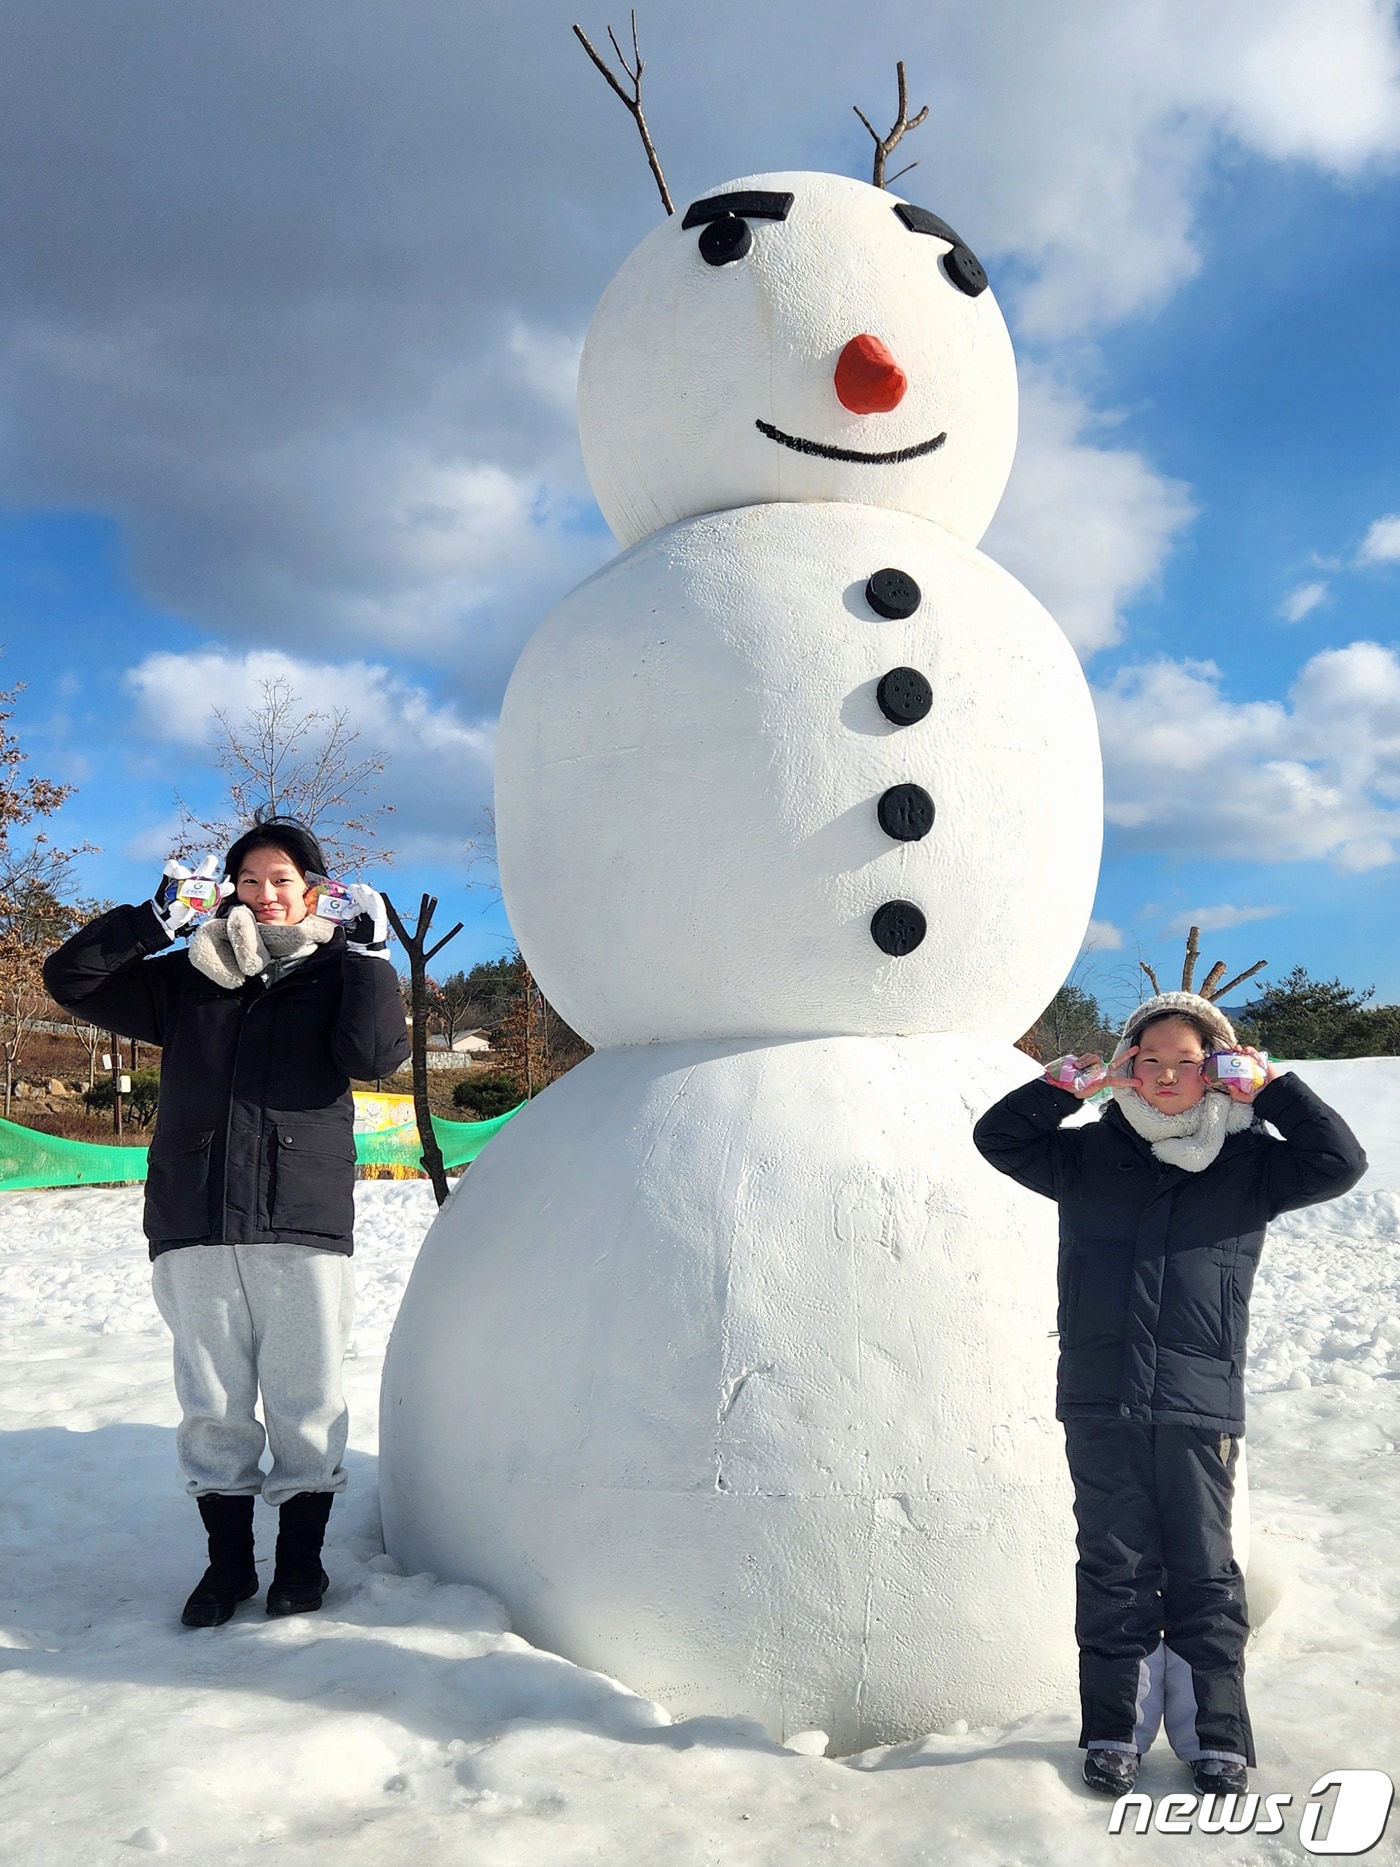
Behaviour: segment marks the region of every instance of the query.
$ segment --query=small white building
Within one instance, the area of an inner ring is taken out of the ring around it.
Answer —
[[[427,1039],[427,1064],[430,1069],[462,1068],[490,1053],[490,1044],[483,1032],[479,1029],[458,1035],[450,1045],[444,1035],[430,1033]]]

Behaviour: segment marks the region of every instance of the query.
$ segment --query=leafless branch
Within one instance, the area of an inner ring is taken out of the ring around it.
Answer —
[[[464,848],[467,887],[482,889],[489,899],[482,904],[484,913],[491,899],[500,900],[502,892],[499,877],[495,816],[494,809],[487,805],[482,812],[482,825],[477,834],[465,841]]]
[[[228,812],[212,818],[199,817],[177,793],[181,822],[178,853],[182,856],[210,847],[220,852],[252,821],[256,812],[294,816],[316,832],[333,866],[347,870],[361,868],[371,855],[380,863],[392,862],[393,851],[377,846],[377,824],[394,807],[383,803],[363,810],[357,804],[387,767],[388,757],[379,753],[355,754],[360,732],[349,725],[347,709],[302,709],[301,698],[283,676],[261,682],[261,700],[236,722],[221,708],[212,712],[221,736],[213,762],[227,777]]]
[[[904,135],[920,126],[930,114],[927,104],[911,120],[907,113],[907,90],[904,62],[897,61],[898,111],[896,121],[883,139],[857,105],[852,107],[876,144],[871,183],[878,188],[887,187],[885,168],[887,159]]]
[[[1215,1000],[1219,1000],[1238,986],[1265,968],[1268,964],[1267,960],[1260,960],[1246,970],[1237,975],[1222,986],[1214,995]]]
[[[1192,925],[1189,929],[1183,965],[1181,991],[1188,993],[1193,991],[1195,969],[1199,952],[1200,927]]]
[[[1154,995],[1160,995],[1162,989],[1155,971],[1145,960],[1140,959],[1139,964],[1152,986]]]
[[[1198,995],[1210,1002],[1216,997],[1215,989],[1226,970],[1225,961],[1219,961],[1212,968],[1201,985]]]
[[[646,66],[639,49],[636,14],[633,8],[631,15],[633,62],[629,63],[610,25],[606,30],[620,66],[630,83],[630,94],[597,51],[579,24],[575,23],[572,29],[590,59],[635,120],[652,174],[669,217],[675,210],[647,124],[642,104],[642,77]]]

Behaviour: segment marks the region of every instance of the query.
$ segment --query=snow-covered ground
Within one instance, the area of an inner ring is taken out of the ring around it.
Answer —
[[[478,1591],[400,1575],[380,1551],[374,1487],[377,1378],[391,1320],[433,1206],[422,1184],[368,1183],[359,1189],[359,1325],[350,1366],[352,1490],[333,1515],[328,1564],[335,1584],[320,1615],[272,1622],[252,1603],[222,1630],[183,1631],[177,1610],[203,1563],[196,1513],[175,1482],[168,1340],[151,1304],[136,1189],[0,1194],[0,1858],[19,1867],[105,1867],[157,1851],[207,1867],[238,1863],[607,1867],[898,1867],[1198,1857],[1248,1863],[1304,1860],[1298,1821],[1314,1781],[1331,1769],[1400,1770],[1400,1059],[1304,1070],[1354,1121],[1378,1167],[1354,1195],[1274,1227],[1255,1299],[1250,1439],[1255,1545],[1250,1686],[1261,1760],[1254,1787],[1294,1797],[1277,1835],[1107,1834],[1108,1805],[1082,1791],[1070,1683],[1063,1710],[992,1731],[952,1730],[841,1762],[782,1748],[741,1720],[671,1722],[662,1710],[511,1635],[498,1604]],[[1160,1746],[1144,1767],[1142,1787],[1157,1798],[1190,1785]],[[1400,1815],[1369,1859],[1394,1859]],[[273,1519],[258,1511],[265,1554]]]

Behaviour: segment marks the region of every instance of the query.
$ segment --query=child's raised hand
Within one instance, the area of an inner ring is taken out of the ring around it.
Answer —
[[[1258,1093],[1279,1075],[1277,1068],[1266,1055],[1249,1046],[1236,1046],[1234,1052],[1228,1054],[1249,1058],[1258,1066],[1252,1082],[1246,1084],[1230,1078],[1217,1078],[1213,1085],[1218,1090],[1223,1090],[1233,1101],[1247,1105],[1253,1102]]]
[[[1046,1067],[1044,1079],[1082,1100],[1096,1094],[1104,1088],[1118,1086],[1123,1080],[1117,1072],[1124,1059],[1109,1067],[1096,1052],[1079,1057],[1070,1055],[1055,1060]],[[1126,1060],[1136,1054],[1136,1050],[1126,1053]]]
[[[1134,1072],[1134,1060],[1139,1053],[1139,1047],[1134,1045],[1122,1052],[1105,1070],[1104,1075],[1099,1087],[1111,1089],[1121,1087],[1132,1087]]]

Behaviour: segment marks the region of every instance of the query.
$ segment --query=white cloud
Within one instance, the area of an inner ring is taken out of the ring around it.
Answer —
[[[550,600],[594,567],[609,546],[578,522],[587,498],[570,410],[576,338],[611,271],[659,213],[634,137],[581,58],[561,0],[511,10],[429,0],[406,11],[372,0],[348,18],[329,59],[317,9],[181,8],[151,34],[139,9],[78,0],[22,10],[14,56],[32,80],[9,101],[6,169],[14,201],[0,292],[0,494],[15,504],[75,507],[116,515],[142,591],[165,609],[241,642],[273,642],[300,654],[411,652],[455,669],[483,708],[494,706],[519,643]],[[887,101],[893,45],[931,108],[910,187],[988,256],[1020,337],[1063,367],[1095,364],[1069,346],[1168,300],[1199,266],[1194,217],[1222,145],[1349,178],[1400,149],[1400,66],[1392,8],[1378,0],[984,0],[888,0],[875,31],[852,37],[847,7],[715,0],[709,8],[661,8],[646,28],[657,137],[677,194],[772,164],[866,170],[867,150],[847,103]],[[1085,650],[1114,640],[1123,603],[1151,583],[1189,510],[1184,490],[1095,433],[1088,397],[1027,381],[1025,455],[997,538]],[[782,86],[733,83],[736,45],[750,72],[783,71]],[[461,73],[475,73],[471,110],[462,109]],[[520,97],[530,97],[530,135],[519,135]]]
[[[1081,949],[1083,953],[1121,950],[1125,944],[1125,936],[1122,930],[1109,920],[1091,919]]]
[[[1195,5],[1172,8],[1183,28],[1181,46],[1193,58],[1201,101],[1219,111],[1223,125],[1244,144],[1274,159],[1302,158],[1340,175],[1353,175],[1369,163],[1400,150],[1400,122],[1396,102],[1400,71],[1393,5],[1387,0],[1265,0],[1222,7],[1200,0]],[[1193,27],[1208,36],[1192,43]]]
[[[359,753],[382,753],[389,761],[375,800],[394,804],[397,813],[383,828],[384,839],[405,859],[459,857],[463,840],[474,832],[490,793],[494,730],[489,721],[470,721],[381,665],[363,662],[332,664],[310,662],[276,651],[255,651],[240,655],[210,650],[187,654],[154,653],[127,672],[126,685],[135,703],[138,731],[184,755],[185,773],[206,762],[216,727],[214,710],[224,711],[234,722],[261,700],[263,682],[285,679],[306,705],[323,711],[344,708],[350,725],[360,731]],[[168,825],[137,833],[136,846],[143,850],[168,832]],[[178,757],[171,760],[172,782],[181,791],[190,788]]]
[[[1210,858],[1268,862],[1327,858],[1343,870],[1366,871],[1393,862],[1400,833],[1400,660],[1395,651],[1367,641],[1321,652],[1306,663],[1285,702],[1231,702],[1222,692],[1223,676],[1214,663],[1160,661],[1124,669],[1095,695],[1105,758],[1106,817],[1120,847]]]
[[[1378,518],[1371,524],[1358,552],[1357,561],[1363,565],[1400,562],[1400,514],[1390,514]]]
[[[572,418],[576,402],[578,373],[583,341],[582,335],[567,336],[557,331],[531,326],[518,318],[511,328],[509,342],[511,352],[518,362],[522,379],[544,402]]]
[[[1031,276],[1019,306],[1024,330],[1049,339],[1098,328],[1162,303],[1197,270],[1194,216],[1211,158],[1226,141],[1277,162],[1303,161],[1334,175],[1352,176],[1400,151],[1400,51],[1392,7],[1383,0],[1091,0],[1034,9],[1005,1],[975,9],[976,27],[962,32],[945,16],[937,27],[957,48],[941,67],[955,71],[969,117],[980,112],[987,134],[968,136],[965,160],[940,152],[940,170],[966,186],[966,171],[981,165],[986,179],[972,187],[999,245],[1031,263]]]
[[[1194,925],[1204,933],[1220,932],[1252,922],[1277,916],[1282,910],[1277,906],[1236,907],[1230,904],[1220,904],[1213,906],[1205,906],[1178,914],[1167,926],[1167,932],[1184,936]]]
[[[1329,595],[1329,586],[1326,582],[1316,581],[1298,586],[1286,596],[1277,613],[1281,619],[1291,623],[1300,622],[1326,601]]]
[[[1049,609],[1082,655],[1108,646],[1122,638],[1124,606],[1156,581],[1177,535],[1194,515],[1189,488],[1156,472],[1140,452],[1097,444],[1105,424],[1071,388],[1032,368],[1022,368],[1022,426],[1016,461],[1005,498],[983,544],[986,551],[1023,580]]]
[[[178,813],[173,812],[159,821],[142,825],[124,844],[121,852],[128,860],[151,865],[153,874],[176,847],[181,834],[182,824]]]

